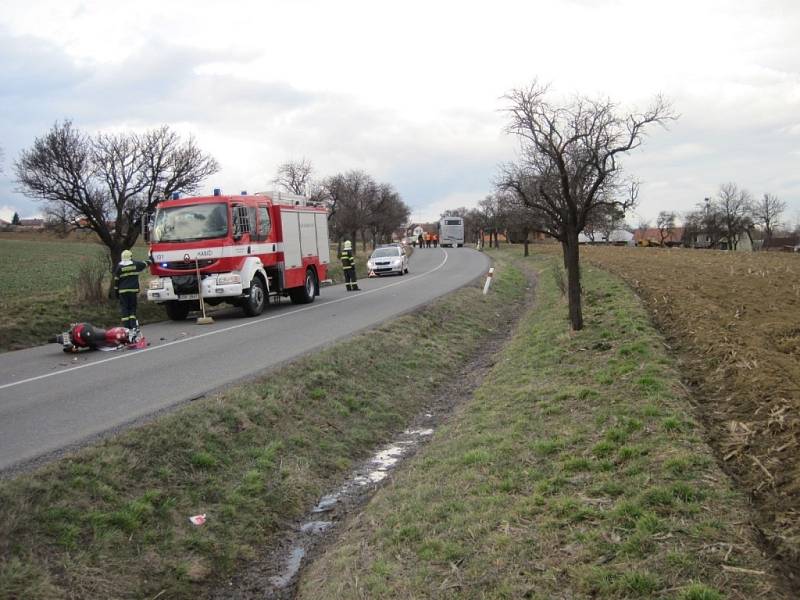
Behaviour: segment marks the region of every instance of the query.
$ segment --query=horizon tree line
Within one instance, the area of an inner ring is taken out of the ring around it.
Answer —
[[[312,202],[325,206],[328,210],[329,231],[332,239],[340,245],[346,238],[356,243],[360,239],[364,251],[370,243],[374,246],[391,241],[393,233],[406,224],[412,211],[391,184],[376,181],[374,177],[362,170],[355,169],[325,177],[319,180],[313,178],[314,169],[310,160],[303,159],[286,161],[278,167],[277,176],[271,182],[286,190],[304,195]]]
[[[13,167],[19,192],[37,201],[43,201],[45,218],[50,227],[63,234],[80,227],[90,229],[107,249],[111,268],[120,261],[122,251],[135,245],[142,230],[142,220],[155,209],[156,204],[176,192],[185,195],[195,193],[206,178],[219,172],[220,166],[215,158],[202,150],[191,136],[185,139],[165,125],[142,132],[100,133],[90,135],[77,128],[69,119],[56,123],[43,136],[36,138],[30,148],[22,150]],[[314,168],[309,160],[282,163],[273,182],[284,190],[308,195],[310,199],[328,207],[331,230],[338,242],[346,236],[361,239],[363,248],[370,241],[374,244],[389,240],[393,231],[405,223],[411,211],[391,184],[379,182],[363,170],[352,170],[315,181],[310,178]]]

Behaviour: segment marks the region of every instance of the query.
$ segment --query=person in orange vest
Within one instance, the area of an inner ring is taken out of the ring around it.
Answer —
[[[426,247],[429,248],[431,247],[431,236],[430,232],[426,232],[425,235]]]
[[[436,248],[438,247],[439,238],[438,234],[434,234],[436,233],[432,234],[433,240],[433,247]]]

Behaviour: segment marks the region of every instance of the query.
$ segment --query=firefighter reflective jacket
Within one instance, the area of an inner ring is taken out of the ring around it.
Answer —
[[[340,257],[341,263],[342,261],[342,266],[344,270],[351,269],[355,269],[355,260],[352,251],[343,251]]]
[[[114,290],[116,294],[129,293],[139,293],[139,279],[138,274],[145,269],[151,261],[147,261],[122,261],[114,268]]]

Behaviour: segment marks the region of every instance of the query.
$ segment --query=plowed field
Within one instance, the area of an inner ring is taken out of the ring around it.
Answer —
[[[638,292],[677,356],[721,464],[750,496],[755,508],[755,524],[794,582],[800,573],[800,449],[797,436],[800,432],[800,255],[787,253],[741,253],[684,249],[589,247],[580,249],[582,261],[602,267],[622,277]]]

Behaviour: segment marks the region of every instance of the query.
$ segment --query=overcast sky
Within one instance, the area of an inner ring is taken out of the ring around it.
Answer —
[[[667,96],[681,117],[667,129],[652,128],[643,147],[625,159],[626,172],[641,179],[640,205],[627,221],[634,225],[665,210],[687,211],[731,180],[758,197],[769,191],[789,204],[785,218],[791,225],[800,220],[800,8],[798,0],[676,0],[666,3],[643,0],[405,1],[241,0],[232,3],[195,0],[82,1],[5,0],[0,18],[0,144],[4,152],[0,181],[0,217],[9,220],[15,210],[24,218],[40,213],[41,205],[15,192],[13,162],[57,121],[71,119],[83,132],[143,130],[165,124],[194,140],[219,161],[223,169],[206,184],[230,192],[266,190],[280,163],[302,157],[312,162],[317,178],[356,168],[394,186],[412,209],[414,220],[435,220],[444,209],[474,205],[490,192],[498,163],[515,158],[516,141],[504,133],[503,95],[536,79],[550,83],[554,98],[580,94],[611,99],[628,108],[644,108],[657,92]]]

